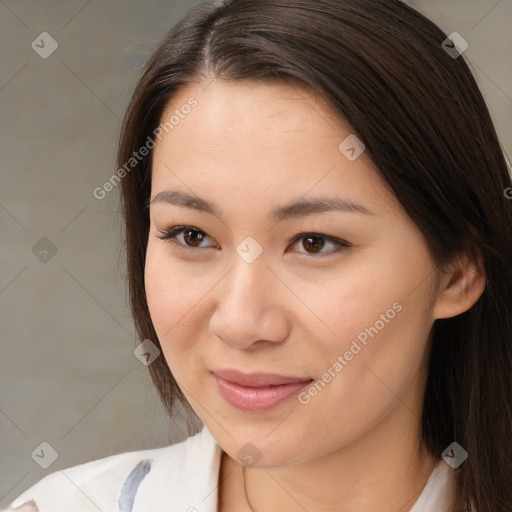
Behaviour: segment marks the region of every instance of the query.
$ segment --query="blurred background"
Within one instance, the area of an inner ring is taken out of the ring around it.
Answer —
[[[166,32],[198,1],[72,0],[0,0],[0,466],[0,509],[49,472],[121,452],[161,447],[186,438],[186,425],[178,416],[171,424],[153,388],[146,366],[133,354],[137,342],[127,303],[117,189],[98,200],[92,193],[113,175],[121,120],[144,63]],[[506,154],[512,154],[512,0],[416,0],[407,2],[438,24],[446,34],[457,32],[470,44],[463,55],[468,60],[488,104]]]

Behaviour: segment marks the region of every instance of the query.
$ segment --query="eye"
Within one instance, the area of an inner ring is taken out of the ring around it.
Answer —
[[[192,226],[177,226],[168,230],[159,231],[158,238],[180,246],[186,250],[190,249],[193,250],[201,245],[198,245],[208,236],[205,232]],[[178,237],[183,237],[184,242],[178,241]]]
[[[317,233],[301,233],[293,238],[291,246],[295,245],[303,239],[302,246],[306,251],[296,251],[302,254],[327,256],[342,249],[352,247],[349,243],[337,238]],[[201,243],[207,238],[212,238],[203,231],[193,226],[177,226],[168,230],[159,231],[157,238],[171,243],[186,251],[196,252],[195,249],[201,248]],[[329,244],[334,247],[333,251],[327,252],[325,251],[321,252],[325,247],[329,247]],[[202,246],[203,247],[214,247],[217,245]]]
[[[302,233],[293,238],[292,245],[302,240],[301,247],[305,248],[306,252],[297,251],[300,253],[310,255],[319,254],[322,256],[328,256],[344,248],[352,247],[349,243],[337,238],[317,233]],[[334,247],[334,250],[329,252],[319,252],[329,244]]]

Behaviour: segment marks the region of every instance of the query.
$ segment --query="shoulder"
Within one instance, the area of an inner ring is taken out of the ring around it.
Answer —
[[[69,512],[70,508],[84,512],[103,510],[126,512],[169,510],[170,505],[184,511],[203,511],[215,510],[216,494],[211,492],[216,486],[220,461],[221,449],[205,426],[201,432],[181,443],[162,448],[121,453],[96,460],[51,473],[32,486],[17,498],[6,511],[33,512]]]

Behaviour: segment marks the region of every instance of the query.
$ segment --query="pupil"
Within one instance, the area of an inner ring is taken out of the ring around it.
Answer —
[[[196,233],[196,237],[192,236],[192,245],[194,241],[195,242],[199,242],[200,243],[202,239],[202,235],[199,231],[195,230],[189,230],[185,232],[185,240],[187,243],[187,245],[189,241],[188,239],[191,233]]]
[[[306,249],[312,248],[313,252],[317,252],[322,249],[323,245],[324,245],[323,240],[321,237],[310,236],[305,239],[304,244],[303,244]],[[318,242],[320,240],[322,241],[320,244],[316,243],[315,245],[314,241],[311,245],[310,242],[311,240]],[[307,243],[309,247],[306,246]],[[310,247],[313,246],[315,247]]]

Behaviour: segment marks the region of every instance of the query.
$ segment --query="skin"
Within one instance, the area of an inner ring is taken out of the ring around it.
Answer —
[[[337,147],[352,131],[343,121],[332,116],[321,98],[288,85],[215,81],[188,85],[175,95],[161,118],[165,120],[193,95],[199,104],[157,143],[153,156],[151,197],[164,190],[181,190],[219,204],[222,217],[162,202],[151,203],[145,282],[150,313],[168,365],[189,402],[224,450],[219,477],[220,511],[251,511],[244,492],[242,467],[236,455],[248,441],[258,449],[259,461],[244,470],[248,496],[254,511],[357,511],[392,512],[410,510],[438,461],[421,446],[421,414],[428,367],[429,339],[434,319],[455,316],[472,307],[486,286],[482,263],[472,264],[461,256],[444,273],[434,267],[425,241],[365,152],[351,162]],[[295,397],[267,412],[246,412],[233,407],[221,397],[210,369],[228,368],[318,379],[346,352],[357,335],[374,324],[396,301],[403,307],[306,406]],[[342,197],[363,204],[373,215],[342,212],[317,213],[278,222],[268,217],[270,210],[303,198]],[[202,242],[178,233],[174,244],[158,238],[159,232],[179,225],[193,226],[203,234]],[[264,251],[254,262],[248,264],[235,250],[247,236],[254,238]],[[292,241],[297,234],[312,232],[345,240],[351,247],[338,249],[326,238],[320,239],[319,255],[305,237]],[[179,250],[187,242],[194,252]]]

